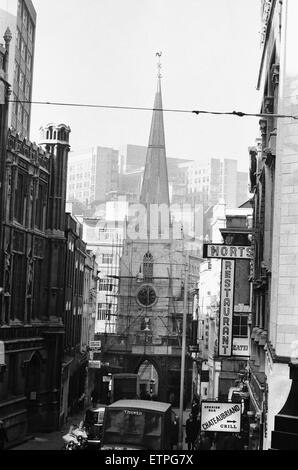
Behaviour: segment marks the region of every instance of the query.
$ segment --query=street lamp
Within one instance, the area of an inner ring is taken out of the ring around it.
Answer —
[[[179,426],[178,445],[178,449],[182,450],[183,446],[183,428],[182,430],[183,422],[183,405],[184,389],[185,367],[186,343],[186,329],[188,306],[188,283],[189,261],[189,255],[187,255],[186,260],[185,278],[184,287],[184,302],[183,315],[182,338],[181,363],[180,391],[179,416]]]

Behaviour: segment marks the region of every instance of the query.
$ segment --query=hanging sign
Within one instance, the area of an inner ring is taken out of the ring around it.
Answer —
[[[251,246],[228,245],[220,244],[203,244],[203,258],[220,258],[243,259],[253,259],[253,250]]]
[[[88,365],[89,368],[101,368],[101,361],[91,360],[89,360]]]
[[[100,351],[101,349],[101,341],[99,340],[95,341],[89,341],[89,349],[93,350],[97,350]]]
[[[3,341],[0,341],[0,365],[4,365],[5,363],[5,345]]]
[[[227,432],[238,433],[241,431],[241,404],[229,402],[204,402],[204,400],[201,404],[201,431],[223,432]]]
[[[249,346],[249,338],[247,337],[233,337],[232,355],[235,356],[249,357],[250,353]]]
[[[219,356],[232,356],[232,331],[233,315],[234,293],[234,281],[235,261],[230,259],[231,260],[226,260],[222,259],[221,280],[221,289],[220,312],[219,341]]]

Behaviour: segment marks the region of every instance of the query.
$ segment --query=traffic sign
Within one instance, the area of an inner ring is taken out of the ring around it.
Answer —
[[[219,402],[203,401],[201,405],[201,431],[225,432],[229,432],[238,433],[241,431],[241,404],[237,403],[227,402]]]
[[[95,341],[89,341],[89,348],[93,350],[99,350],[100,352],[101,348],[101,341],[99,340]]]
[[[88,364],[89,368],[101,368],[101,361],[91,360],[89,360]]]

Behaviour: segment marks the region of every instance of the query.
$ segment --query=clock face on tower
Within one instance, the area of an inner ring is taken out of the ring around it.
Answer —
[[[146,307],[150,307],[156,303],[157,299],[157,295],[155,290],[152,285],[147,284],[142,286],[141,286],[137,293],[136,297],[137,301],[141,306]]]

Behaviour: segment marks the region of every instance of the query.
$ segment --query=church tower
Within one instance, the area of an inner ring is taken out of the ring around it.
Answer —
[[[162,401],[169,401],[170,397],[175,397],[175,403],[178,407],[179,397],[183,304],[183,282],[185,270],[185,260],[181,239],[174,239],[170,225],[169,194],[164,125],[162,105],[160,62],[158,62],[158,79],[151,124],[140,202],[146,211],[144,216],[147,220],[147,231],[139,232],[139,237],[130,237],[128,229],[120,264],[119,297],[116,321],[116,333],[114,337],[106,335],[102,345],[103,361],[109,363],[112,372],[120,371],[140,374],[141,398],[150,392]],[[164,232],[160,228],[168,228],[167,236],[163,236]]]
[[[65,262],[65,221],[66,189],[68,154],[70,149],[69,140],[70,128],[64,124],[49,124],[41,129],[41,140],[40,144],[50,155],[50,175],[48,200],[49,200],[46,217],[46,233],[49,239],[47,260],[49,260],[47,286],[47,315],[50,320],[61,322],[62,313],[64,308],[64,293],[63,293],[65,278],[64,269],[61,269]]]
[[[158,78],[157,91],[155,97],[153,114],[152,119],[144,173],[140,199],[141,203],[146,205],[153,204],[166,204],[168,207],[170,203],[169,198],[168,176],[167,167],[165,141],[164,123],[163,119],[161,85],[161,77],[159,73]]]
[[[67,172],[68,154],[70,149],[69,140],[70,128],[64,124],[55,125],[53,124],[49,124],[41,129],[40,128],[42,139],[40,143],[51,156],[50,164],[51,166],[51,178],[49,191],[50,201],[50,205],[47,216],[47,230],[56,232],[56,234],[60,233],[64,237],[65,221],[66,189]]]

